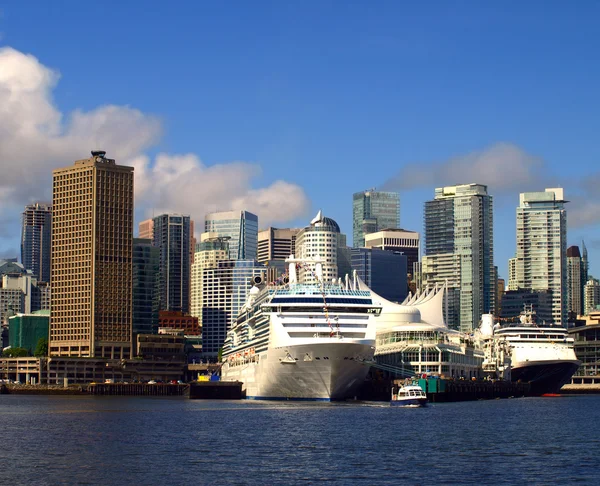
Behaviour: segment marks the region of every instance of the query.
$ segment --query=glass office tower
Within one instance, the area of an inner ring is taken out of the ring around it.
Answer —
[[[353,194],[353,247],[364,247],[365,243],[365,235],[389,228],[400,228],[400,204],[399,193],[393,192],[382,192],[373,189]]]
[[[493,210],[492,197],[487,194],[487,186],[479,184],[466,184],[435,189],[435,199],[425,202],[425,255],[422,260],[422,285],[426,288],[447,285],[447,324],[452,328],[470,332],[478,326],[482,314],[494,312],[496,282],[493,259]]]
[[[134,343],[136,334],[156,334],[158,330],[159,292],[160,249],[152,245],[152,239],[138,238],[133,238],[133,325]]]
[[[190,256],[190,245],[191,233],[189,216],[178,214],[164,214],[154,218],[153,246],[158,247],[160,251],[160,281],[159,286],[160,306],[159,310],[177,311],[189,314],[190,284],[191,261]]]
[[[51,257],[51,240],[52,230],[51,226],[52,218],[52,205],[37,202],[33,204],[27,205],[22,215],[21,259],[22,263],[26,269],[31,271],[38,281],[50,282]]]
[[[256,275],[265,275],[265,267],[252,260],[223,260],[216,262],[215,266],[202,270],[203,290],[201,307],[202,319],[202,355],[212,361],[216,360],[219,350],[223,346],[227,331],[231,328],[247,299],[249,290],[252,286],[251,278]]]
[[[254,214],[243,210],[241,211],[232,211],[216,212],[207,214],[205,218],[205,232],[216,233],[220,237],[229,237],[229,247],[230,259],[235,260],[256,260],[257,256],[258,236],[258,217]]]
[[[356,270],[357,274],[366,285],[377,294],[384,298],[393,302],[401,302],[408,296],[407,265],[407,257],[399,252],[374,248],[350,248],[352,270]]]

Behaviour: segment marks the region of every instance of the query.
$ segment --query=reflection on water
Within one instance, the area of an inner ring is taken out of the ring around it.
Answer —
[[[175,398],[8,396],[0,396],[0,415],[2,419],[2,484],[143,484],[147,485],[186,484],[311,484],[317,482],[344,484],[497,484],[547,484],[562,481],[595,484],[597,460],[600,444],[594,424],[600,402],[597,396],[501,400],[432,405],[424,409],[391,408],[386,404],[301,402],[197,401]]]

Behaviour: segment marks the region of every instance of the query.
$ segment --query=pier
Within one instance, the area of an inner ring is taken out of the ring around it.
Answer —
[[[444,402],[467,401],[487,399],[524,397],[530,395],[530,385],[527,383],[519,383],[504,381],[499,381],[477,380],[473,381],[463,380],[449,380],[433,378],[419,379],[416,382],[426,393],[430,402]]]
[[[397,387],[407,384],[417,384],[425,391],[430,402],[434,403],[463,401],[530,396],[531,392],[529,383],[518,383],[498,380],[494,381],[482,380],[460,380],[441,378],[421,378],[393,380],[389,378],[367,380],[359,390],[357,398],[364,401],[386,401],[390,399],[392,386]]]
[[[207,382],[194,382],[187,384],[168,384],[158,383],[154,384],[144,383],[92,383],[88,384],[63,386],[55,385],[26,385],[0,384],[0,394],[43,395],[82,395],[105,396],[127,396],[188,397],[192,399],[237,400],[244,398],[241,382],[205,381]]]
[[[204,381],[206,382],[194,382],[189,385],[189,399],[218,399],[237,400],[245,398],[245,394],[242,390],[242,382]]]
[[[88,394],[95,395],[126,396],[185,396],[189,391],[189,384],[164,384],[132,383],[128,384],[120,383],[93,383],[88,386]]]

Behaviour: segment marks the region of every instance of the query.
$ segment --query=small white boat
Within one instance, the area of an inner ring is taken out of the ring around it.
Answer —
[[[412,407],[424,407],[427,403],[427,396],[421,387],[417,385],[407,385],[400,388],[397,393],[394,393],[394,389],[392,389],[392,398],[390,404],[391,406]]]

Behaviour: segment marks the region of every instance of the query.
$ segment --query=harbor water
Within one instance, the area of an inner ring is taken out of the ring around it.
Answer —
[[[600,437],[597,424],[600,396],[575,396],[514,399],[435,404],[422,409],[394,408],[385,403],[341,403],[204,401],[179,398],[0,395],[0,415],[2,422],[1,472],[2,484],[135,485],[332,484],[599,484]]]

